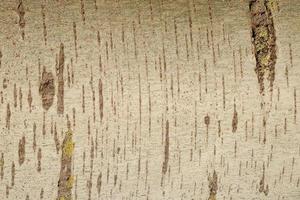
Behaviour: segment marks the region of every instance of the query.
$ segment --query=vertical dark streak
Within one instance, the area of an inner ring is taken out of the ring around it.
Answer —
[[[59,114],[63,114],[64,112],[64,78],[63,74],[64,70],[64,64],[65,60],[64,51],[64,46],[62,42],[60,45],[59,57],[58,60],[58,65],[56,69],[56,73],[58,80],[58,85],[57,102],[57,113]]]
[[[19,26],[21,30],[21,34],[23,41],[25,38],[25,16],[24,18],[25,14],[25,9],[23,3],[23,1],[21,0],[19,0],[19,3],[17,9],[17,13],[19,17]]]
[[[76,24],[77,23],[73,22],[73,27],[74,41],[75,50],[75,54],[76,62],[78,58],[77,43],[77,35]]]
[[[217,191],[218,187],[217,182],[218,182],[218,178],[215,170],[214,169],[213,176],[208,178],[209,182],[209,196],[208,200],[216,200]]]
[[[174,30],[175,38],[176,52],[177,58],[179,58],[179,54],[178,43],[177,26],[176,19],[174,19]]]
[[[238,119],[238,114],[236,110],[236,105],[234,101],[234,112],[232,122],[232,132],[235,133],[237,129]]]
[[[80,0],[81,8],[80,13],[81,11],[82,20],[85,25],[85,9],[84,0]]]
[[[45,10],[45,5],[41,5],[41,9],[43,9],[41,11],[43,23],[43,30],[44,42],[46,46],[47,44],[47,32],[46,21],[45,17],[46,19]]]
[[[289,50],[290,62],[290,66],[293,67],[293,57],[292,46],[290,42],[289,44]]]
[[[31,85],[29,81],[29,87],[27,100],[29,108],[29,112],[31,113],[31,109],[32,105],[31,107],[32,103],[32,99],[31,90]]]
[[[294,123],[296,124],[297,108],[297,101],[296,92],[296,88],[294,88]]]
[[[16,109],[17,105],[17,87],[15,83],[14,86],[14,91],[13,89],[14,93],[14,106]]]
[[[8,102],[7,106],[6,119],[6,127],[9,131],[10,128],[10,124],[11,114],[10,106]]]
[[[0,172],[1,182],[3,180],[4,174],[4,163],[5,165],[4,160],[4,153],[1,153],[0,166]]]
[[[83,84],[82,87],[82,112],[85,113],[85,88]]]
[[[223,94],[222,92],[223,96],[223,110],[225,110],[226,103],[226,99],[225,94],[226,96],[225,91],[225,83],[224,74],[222,74],[222,84]]]
[[[20,141],[19,139],[19,147],[18,152],[19,160],[19,164],[20,166],[24,163],[25,159],[25,146],[26,140],[25,142],[25,137],[24,135]]]
[[[166,128],[165,143],[164,154],[164,158],[162,170],[163,175],[165,175],[167,171],[168,167],[169,157],[169,122],[167,119],[166,124]]]
[[[100,78],[99,81],[98,87],[99,93],[99,109],[100,119],[102,123],[103,115],[103,90],[102,81]]]

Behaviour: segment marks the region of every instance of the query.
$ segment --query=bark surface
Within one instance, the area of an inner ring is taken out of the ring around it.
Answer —
[[[0,199],[25,200],[47,199],[51,200],[144,199],[155,200],[166,199],[204,199],[208,200],[239,199],[300,199],[300,118],[299,114],[300,74],[300,0],[147,0],[143,1],[125,0],[79,0],[75,1],[61,0],[42,1],[28,0],[0,0]]]

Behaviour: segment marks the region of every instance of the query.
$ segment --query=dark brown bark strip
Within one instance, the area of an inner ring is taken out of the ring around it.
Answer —
[[[14,96],[13,94],[14,98],[14,106],[16,109],[17,105],[17,87],[15,83],[14,86]]]
[[[0,166],[0,176],[1,180],[3,180],[4,174],[4,153],[1,153]]]
[[[163,165],[162,170],[163,174],[165,175],[168,169],[169,153],[169,122],[167,119],[166,124],[166,129],[165,142],[164,157]]]
[[[25,140],[25,136],[23,136],[21,140],[19,142],[19,147],[18,151],[19,159],[19,165],[22,165],[24,163],[25,159],[25,145],[26,141]]]
[[[99,107],[100,119],[102,122],[103,116],[103,88],[102,81],[100,78],[99,80],[98,88],[99,92]]]
[[[277,57],[276,52],[276,38],[274,25],[270,0],[250,0],[249,7],[251,15],[252,40],[253,43],[256,62],[256,66],[255,70],[257,74],[258,80],[260,87],[260,93],[264,94],[265,89],[264,82],[266,78],[269,82],[270,91],[273,92],[273,84],[275,77],[275,66]]]
[[[237,130],[238,120],[238,114],[236,110],[236,105],[234,101],[234,111],[232,121],[232,131],[234,134]]]
[[[38,150],[37,158],[38,162],[38,164],[37,171],[40,172],[41,172],[41,166],[42,152],[40,147]]]
[[[41,97],[42,101],[42,105],[43,107],[46,111],[52,106],[54,99],[55,91],[54,78],[51,72],[46,72],[45,68],[42,74],[42,78],[39,87],[39,93]]]
[[[10,128],[10,124],[11,114],[10,106],[8,102],[7,106],[6,119],[6,127],[9,131]]]
[[[216,200],[217,188],[218,188],[217,184],[217,180],[218,178],[215,170],[213,173],[213,176],[211,177],[209,177],[209,190],[210,192],[208,200]]]
[[[41,5],[41,11],[43,23],[43,30],[44,44],[47,45],[47,32],[46,21],[45,6],[46,5]]]
[[[73,27],[74,41],[75,50],[75,54],[76,62],[78,58],[77,43],[77,35],[76,24],[77,23],[73,22]]]
[[[1,49],[0,52],[0,69],[2,64],[2,59],[3,55]]]
[[[65,61],[64,52],[64,46],[62,42],[60,45],[59,57],[58,60],[58,65],[56,71],[58,79],[58,85],[57,102],[57,113],[59,114],[63,114],[64,112],[64,80],[63,76],[64,68],[64,59]]]
[[[29,81],[29,88],[27,100],[28,102],[29,111],[31,114],[32,108],[32,103],[33,99],[31,91],[31,84]]]
[[[25,30],[24,32],[25,24],[25,20],[24,15],[25,17],[25,11],[24,7],[23,2],[22,0],[19,0],[19,3],[17,9],[17,13],[19,17],[19,21],[18,23],[21,30],[21,34],[23,41],[25,37]]]

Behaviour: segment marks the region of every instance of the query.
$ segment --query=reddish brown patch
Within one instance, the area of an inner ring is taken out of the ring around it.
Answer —
[[[23,136],[21,140],[19,142],[19,148],[18,152],[19,158],[19,165],[22,165],[24,163],[25,159],[25,146],[26,142],[25,140],[25,136]]]
[[[238,120],[238,114],[236,110],[236,106],[234,103],[234,111],[232,121],[232,131],[234,134],[237,130]]]
[[[44,70],[42,74],[42,77],[39,88],[39,93],[41,97],[42,101],[42,105],[45,110],[47,110],[52,106],[54,99],[55,91],[54,78],[52,73],[50,72],[46,72],[46,70]]]

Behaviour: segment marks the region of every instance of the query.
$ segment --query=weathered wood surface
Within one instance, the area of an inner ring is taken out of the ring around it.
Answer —
[[[300,118],[299,114],[300,74],[300,1],[296,0],[149,0],[144,1],[122,0],[50,0],[41,1],[27,0],[0,0],[0,199],[154,199],[273,199],[300,200]]]

